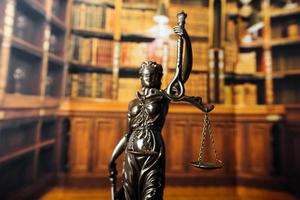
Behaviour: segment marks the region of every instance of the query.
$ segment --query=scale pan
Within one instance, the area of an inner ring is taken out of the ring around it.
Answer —
[[[194,166],[196,168],[205,169],[209,170],[222,168],[223,166],[223,165],[221,161],[213,163],[214,162],[207,162],[193,161],[195,162],[191,162],[192,166]]]

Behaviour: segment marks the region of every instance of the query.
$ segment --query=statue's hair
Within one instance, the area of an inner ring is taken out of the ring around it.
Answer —
[[[153,61],[144,61],[141,65],[140,69],[139,70],[139,76],[141,76],[143,72],[143,71],[146,67],[150,67],[150,68],[154,69],[159,76],[159,79],[161,79],[163,75],[163,70],[162,65],[157,63]]]

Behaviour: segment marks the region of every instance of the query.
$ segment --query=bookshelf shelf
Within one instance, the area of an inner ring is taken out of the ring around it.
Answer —
[[[238,15],[238,11],[228,11],[226,14],[227,16],[233,18],[237,18],[239,14]]]
[[[97,98],[81,97],[70,97],[69,100],[76,102],[96,102],[94,103],[98,102],[99,103],[109,102],[113,101],[109,98]]]
[[[46,141],[39,143],[41,144],[31,146],[26,148],[22,148],[22,149],[9,154],[7,154],[4,156],[0,157],[0,163],[7,162],[5,161],[11,160],[15,158],[31,152],[32,152],[38,148],[42,148],[45,147],[55,144],[56,140],[55,139],[51,139],[51,140]]]
[[[91,0],[74,0],[74,3],[82,3],[95,5],[99,5],[108,6],[112,8],[116,7],[115,6],[113,1],[107,1]]]
[[[296,7],[298,8],[290,8],[292,9],[284,8],[271,8],[271,16],[272,18],[283,17],[296,15],[300,14],[300,7]]]
[[[56,55],[52,53],[49,53],[49,61],[50,61],[57,64],[62,65],[65,63],[64,58],[60,56]]]
[[[112,67],[110,66],[104,66],[88,64],[81,63],[78,61],[73,60],[69,62],[71,66],[70,67],[71,70],[77,70],[93,72],[101,72],[112,73]]]
[[[155,11],[157,9],[157,5],[155,4],[139,3],[123,3],[122,8],[125,9],[129,9],[144,10],[150,10]]]
[[[262,48],[263,44],[263,43],[262,39],[259,39],[250,43],[241,43],[240,46],[241,49],[249,49]]]
[[[43,107],[43,104],[40,96],[29,95],[19,94],[6,94],[3,100],[3,107],[6,108],[38,108]]]
[[[26,154],[29,153],[33,152],[36,148],[36,146],[32,146],[30,147],[24,148],[20,150],[13,153],[8,154],[4,156],[0,157],[0,164],[4,162],[8,161],[21,156]]]
[[[264,80],[264,76],[263,75],[259,73],[255,74],[238,74],[230,73],[226,73],[224,77],[226,79],[234,80],[239,81],[255,81]]]
[[[272,46],[282,46],[289,45],[300,44],[300,36],[293,38],[287,38],[273,39],[271,42]]]
[[[202,35],[201,36],[195,35],[191,35],[190,37],[193,43],[193,41],[208,41],[209,37],[210,36],[206,36]]]
[[[13,47],[26,53],[37,57],[41,58],[43,54],[43,50],[42,48],[32,44],[20,38],[14,37],[12,37],[12,47]]]
[[[106,32],[105,30],[99,29],[86,29],[76,28],[72,28],[72,33],[78,35],[86,37],[96,37],[106,39],[111,39],[112,41],[113,37],[113,33],[111,32]]]
[[[122,33],[121,37],[121,41],[134,42],[151,42],[156,38],[152,37],[145,35],[141,34],[129,33]]]
[[[119,72],[119,76],[122,77],[134,77],[138,78],[139,69],[138,65],[137,67],[120,67]]]
[[[285,78],[287,76],[300,76],[300,69],[296,70],[292,70],[280,71],[274,71],[273,73],[273,77],[276,78]],[[298,68],[300,68],[299,66]]]
[[[64,32],[65,32],[66,28],[64,21],[59,18],[56,16],[52,16],[50,22],[51,20],[51,24],[60,30]]]
[[[60,100],[60,99],[52,97],[46,96],[44,101],[43,102],[44,107],[48,108],[51,107],[55,107],[59,106]]]
[[[200,69],[198,69],[193,66],[194,69],[192,69],[192,72],[196,74],[203,73],[208,73],[208,70]],[[168,70],[173,73],[174,73],[176,69],[174,68],[169,68]],[[200,67],[203,68],[205,67]],[[206,66],[205,68],[207,68]]]
[[[50,139],[39,143],[38,146],[38,148],[42,148],[50,146],[54,144],[55,144],[56,140],[54,139]]]
[[[46,18],[46,13],[45,6],[40,2],[36,0],[25,0],[21,1],[17,1],[19,5],[20,2],[20,7],[26,9],[27,11],[27,9],[31,12],[37,14],[41,17]]]

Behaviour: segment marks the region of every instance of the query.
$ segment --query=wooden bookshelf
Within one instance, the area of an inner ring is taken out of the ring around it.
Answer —
[[[246,44],[240,42],[242,37],[246,34],[246,30],[250,19],[241,19],[238,14],[236,17],[229,17],[228,20],[231,20],[230,29],[237,30],[232,32],[231,33],[231,43],[234,41],[238,43],[239,51],[248,53],[251,52],[256,52],[256,56],[257,72],[250,76],[243,77],[244,81],[253,81],[253,77],[256,77],[258,71],[262,74],[258,78],[262,78],[265,80],[263,86],[259,86],[259,92],[265,95],[265,103],[272,104],[274,98],[276,98],[283,89],[277,91],[279,85],[285,87],[289,87],[289,82],[287,77],[297,76],[299,70],[296,63],[298,62],[296,52],[299,47],[300,42],[296,29],[299,29],[299,23],[297,23],[295,19],[299,16],[300,12],[299,6],[295,8],[286,8],[282,5],[276,4],[276,2],[261,1],[254,1],[259,5],[256,10],[262,18],[262,22],[264,23],[263,29],[258,32],[258,39],[254,40],[252,43]],[[233,75],[233,77],[226,79],[234,79],[237,75]],[[226,11],[227,15],[230,15],[230,10]],[[293,25],[290,31],[289,29],[289,25]],[[270,59],[270,55],[272,62],[266,62]],[[239,31],[238,35],[234,34]],[[284,82],[282,85],[279,81]],[[232,53],[227,55],[232,56]],[[296,91],[291,93],[297,93]]]
[[[32,199],[28,196],[42,190],[53,181],[58,168],[55,163],[59,159],[57,155],[57,145],[60,135],[60,128],[62,121],[57,115],[58,108],[63,92],[66,67],[66,57],[65,48],[67,48],[66,38],[68,30],[69,6],[69,1],[61,0],[49,0],[45,1],[35,0],[8,0],[6,1],[0,0],[0,51],[1,73],[0,124],[0,133],[1,137],[0,148],[0,175],[8,174],[10,178],[10,182],[9,186],[5,185],[6,179],[1,179],[0,199],[7,199],[22,190],[22,195],[15,199]],[[51,49],[51,35],[55,34],[58,44],[55,50]],[[48,76],[52,76],[53,82],[49,91]],[[53,163],[47,162],[47,157],[53,158]],[[43,133],[49,135],[49,137],[43,137]],[[43,185],[38,185],[41,181],[43,178]],[[52,177],[51,181],[47,176]],[[57,5],[59,10],[55,10]],[[2,41],[6,41],[4,46]],[[49,119],[52,120],[50,124]]]

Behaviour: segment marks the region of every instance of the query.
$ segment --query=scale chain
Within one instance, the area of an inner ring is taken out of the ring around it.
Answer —
[[[214,151],[216,161],[219,162],[219,157],[217,152],[214,138],[212,134],[212,131],[209,119],[208,120],[208,115],[207,117],[208,129],[210,137]]]
[[[213,148],[216,161],[217,162],[219,161],[219,157],[217,152],[215,143],[214,138],[212,134],[212,131],[210,123],[208,116],[208,113],[205,113],[204,122],[204,126],[202,132],[202,137],[200,149],[198,157],[198,161],[201,162],[202,162],[203,148],[204,150],[205,144],[206,134],[208,133],[209,136],[212,143],[212,146]]]
[[[202,136],[201,145],[199,150],[198,161],[202,162],[202,158],[203,150],[205,143],[206,131],[207,127],[206,123],[207,125],[207,113],[205,113],[204,122],[204,126],[202,132]]]

